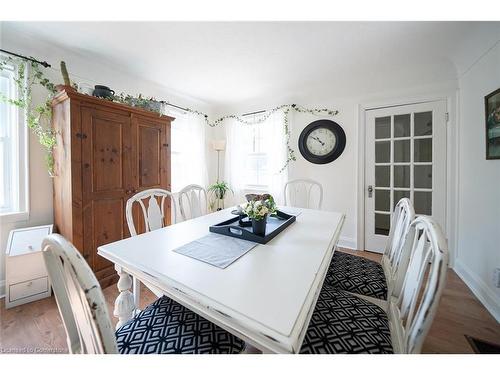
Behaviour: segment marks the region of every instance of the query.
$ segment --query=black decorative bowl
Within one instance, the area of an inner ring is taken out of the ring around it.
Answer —
[[[115,91],[106,86],[100,85],[95,85],[93,93],[93,97],[94,96],[102,98],[111,98],[115,93]]]

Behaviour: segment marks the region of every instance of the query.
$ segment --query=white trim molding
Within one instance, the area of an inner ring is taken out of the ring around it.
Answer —
[[[464,282],[478,299],[496,320],[500,323],[500,300],[483,281],[475,276],[460,260],[461,259],[456,259],[455,263],[454,270],[457,274]]]
[[[338,246],[342,248],[345,248],[354,250],[358,250],[357,247],[357,242],[355,238],[351,238],[342,236],[339,239]]]
[[[447,144],[446,189],[446,222],[444,230],[446,238],[449,242],[449,263],[452,268],[455,264],[457,243],[458,225],[458,210],[458,165],[457,160],[459,142],[458,137],[458,106],[459,92],[457,87],[442,87],[437,86],[428,88],[421,93],[407,93],[379,99],[361,99],[358,105],[358,115],[357,140],[358,144],[357,163],[357,229],[356,244],[358,250],[365,250],[364,230],[365,226],[365,181],[364,177],[365,159],[365,112],[370,109],[444,100],[447,106],[446,110],[449,114],[446,139]]]

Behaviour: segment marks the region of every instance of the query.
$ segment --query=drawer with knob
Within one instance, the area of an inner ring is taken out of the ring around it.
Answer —
[[[52,225],[46,225],[35,227],[14,229],[10,232],[6,250],[6,283],[5,290],[6,292],[5,305],[7,309],[12,307],[51,296],[51,287],[42,252],[42,242],[44,238],[52,232]]]
[[[49,285],[47,276],[40,278],[19,283],[15,284],[9,285],[9,302],[14,302],[25,298],[30,297],[36,296],[48,292]]]

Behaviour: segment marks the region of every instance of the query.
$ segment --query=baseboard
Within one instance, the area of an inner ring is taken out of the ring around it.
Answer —
[[[357,250],[357,243],[356,239],[346,237],[342,237],[342,235],[339,239],[338,246],[344,248],[352,249],[353,250]]]
[[[6,297],[5,296],[5,280],[0,280],[0,298]]]
[[[496,320],[500,323],[500,300],[483,281],[475,276],[460,260],[461,259],[456,259],[455,262],[454,270],[457,274],[464,282],[478,299]]]

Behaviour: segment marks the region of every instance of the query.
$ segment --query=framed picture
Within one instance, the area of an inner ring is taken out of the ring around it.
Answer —
[[[500,89],[497,90],[489,94],[485,97],[485,106],[486,128],[486,159],[500,159]]]

